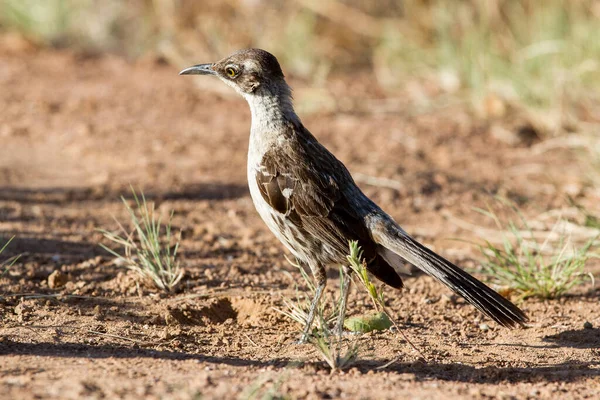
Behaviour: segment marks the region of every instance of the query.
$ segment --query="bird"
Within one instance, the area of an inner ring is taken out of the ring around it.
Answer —
[[[346,265],[349,241],[357,241],[363,252],[367,270],[378,279],[393,288],[400,289],[404,286],[400,273],[406,261],[439,281],[490,318],[505,327],[523,326],[528,319],[524,312],[511,302],[451,262],[429,249],[409,235],[397,222],[362,192],[343,163],[316,139],[300,120],[293,107],[291,89],[275,56],[261,48],[242,49],[216,62],[193,65],[181,71],[179,75],[213,75],[231,87],[247,101],[251,112],[251,121],[247,165],[247,177],[251,198],[259,215],[271,231],[302,264],[309,267],[316,282],[316,288],[308,313],[300,342],[308,341],[316,311],[326,285],[326,267],[330,265]],[[342,308],[337,321],[337,330],[342,333],[350,270],[345,266],[342,288]]]

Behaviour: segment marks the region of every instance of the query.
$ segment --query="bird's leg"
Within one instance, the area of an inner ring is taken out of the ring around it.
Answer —
[[[350,276],[350,270],[347,266],[343,266],[342,271],[342,282],[341,293],[340,306],[337,323],[336,324],[336,331],[338,336],[341,337],[343,332],[343,323],[344,325],[346,307],[350,284],[351,283]]]
[[[315,294],[310,306],[309,313],[307,318],[305,327],[301,338],[299,343],[306,343],[308,339],[313,321],[323,292],[326,285],[326,273],[325,269],[322,265],[312,266],[311,264],[311,270],[315,279],[317,283]]]

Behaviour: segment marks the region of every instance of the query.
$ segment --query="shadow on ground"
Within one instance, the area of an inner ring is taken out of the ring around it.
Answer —
[[[600,376],[600,362],[580,362],[576,361],[551,365],[534,365],[526,367],[502,367],[492,366],[480,368],[458,363],[427,363],[419,361],[408,363],[396,363],[384,370],[377,370],[374,363],[360,363],[356,366],[364,373],[386,373],[393,372],[405,374],[414,374],[415,380],[421,381],[437,379],[447,381],[496,384],[502,382],[536,382],[571,381]],[[292,359],[278,358],[265,361],[226,356],[220,357],[172,351],[158,350],[109,345],[95,345],[60,343],[20,343],[5,340],[0,346],[0,355],[13,355],[42,357],[87,358],[95,359],[110,358],[149,358],[169,360],[196,360],[200,362],[243,367],[249,366],[258,367],[273,366],[285,368],[293,364]],[[312,363],[316,368],[323,368],[322,363]]]
[[[80,261],[94,257],[98,255],[107,255],[108,253],[97,245],[83,241],[75,241],[29,237],[25,237],[19,234],[14,236],[10,244],[2,255],[8,257],[21,255],[21,261],[32,255],[43,258],[60,257],[62,263]],[[10,236],[2,233],[2,240],[0,243],[4,243]]]
[[[570,330],[561,332],[555,335],[547,336],[543,338],[544,342],[554,343],[558,346],[563,347],[569,347],[583,349],[600,349],[600,329],[596,328],[590,329]]]
[[[42,239],[39,232],[16,230],[9,225],[0,232],[0,246],[14,236],[13,240],[3,254],[3,258],[21,255],[21,262],[34,258],[44,260],[60,256],[61,263],[81,261],[99,255],[108,255],[108,253],[95,244],[82,241],[74,241],[63,238],[64,233],[52,232],[54,225],[66,227],[71,223],[65,216],[56,217],[52,210],[58,206],[94,209],[98,207],[97,202],[113,203],[120,202],[121,197],[133,199],[130,186],[116,187],[99,186],[93,187],[78,187],[28,188],[5,186],[0,188],[0,222],[9,224],[13,222],[27,222],[49,226]],[[182,200],[195,201],[235,199],[249,195],[247,185],[242,184],[202,182],[185,185],[183,189],[172,188],[165,191],[149,188],[143,192],[147,199],[158,203],[169,200]]]
[[[132,198],[130,186],[116,187],[101,186],[89,187],[63,187],[41,188],[27,188],[6,186],[0,188],[0,200],[5,201],[15,201],[21,204],[45,204],[64,205],[69,203],[89,201],[119,201],[120,197]],[[147,199],[156,200],[218,200],[239,198],[250,194],[246,184],[221,183],[211,182],[186,184],[184,189],[172,189],[165,191],[160,191],[153,188],[142,188]],[[135,186],[136,191],[141,189]]]

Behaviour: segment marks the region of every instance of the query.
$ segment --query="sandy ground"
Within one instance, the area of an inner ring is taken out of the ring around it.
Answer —
[[[177,77],[177,69],[151,58],[134,63],[112,56],[93,57],[62,51],[45,51],[0,40],[0,238],[16,237],[2,258],[22,254],[17,263],[0,276],[0,398],[248,398],[252,389],[290,398],[595,398],[600,391],[600,322],[597,290],[588,284],[558,301],[528,300],[521,304],[532,320],[526,329],[509,330],[499,327],[426,276],[408,277],[403,292],[386,290],[390,310],[424,357],[412,349],[397,331],[374,332],[357,337],[362,349],[360,361],[347,372],[331,374],[311,345],[296,345],[300,328],[273,309],[282,306],[282,298],[294,296],[299,273],[285,261],[283,249],[254,211],[245,182],[245,166],[250,115],[244,100],[197,88],[189,77]],[[539,142],[514,115],[483,122],[458,104],[422,114],[397,106],[394,112],[321,112],[304,116],[304,123],[353,171],[362,189],[422,242],[464,267],[476,269],[481,258],[471,244],[450,239],[478,240],[482,231],[466,228],[473,226],[493,232],[493,222],[473,211],[499,194],[518,202],[528,216],[564,205],[567,193],[589,206],[598,202],[573,154],[565,150],[533,151]],[[98,245],[103,239],[97,228],[115,229],[114,217],[126,221],[120,195],[129,196],[129,184],[142,189],[165,217],[174,209],[174,227],[182,232],[181,261],[187,272],[178,291],[167,295],[137,283],[133,274],[117,266]],[[367,75],[357,79],[333,78],[328,87],[332,94],[356,105],[361,95],[380,102],[383,97]],[[348,310],[353,316],[371,310],[364,291],[353,289]],[[57,270],[66,278],[62,285],[49,284],[48,277]],[[330,270],[329,296],[337,289],[337,272]],[[291,81],[301,102],[305,82]],[[381,177],[394,182],[375,181],[367,177]]]

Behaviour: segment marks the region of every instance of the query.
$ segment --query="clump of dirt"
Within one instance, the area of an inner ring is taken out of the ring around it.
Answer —
[[[232,306],[237,312],[237,323],[243,326],[262,326],[272,321],[275,316],[273,312],[272,306],[256,300],[242,297],[232,298]]]
[[[60,271],[58,270],[53,271],[48,277],[47,281],[49,289],[56,289],[65,285],[69,280],[68,276],[64,274]]]
[[[168,307],[165,319],[168,325],[175,323],[189,325],[198,325],[205,326],[215,324],[221,324],[230,319],[235,319],[239,313],[232,307],[232,301],[228,298],[223,298],[219,299],[211,299],[204,302],[200,305],[191,305],[187,303],[173,307]]]

